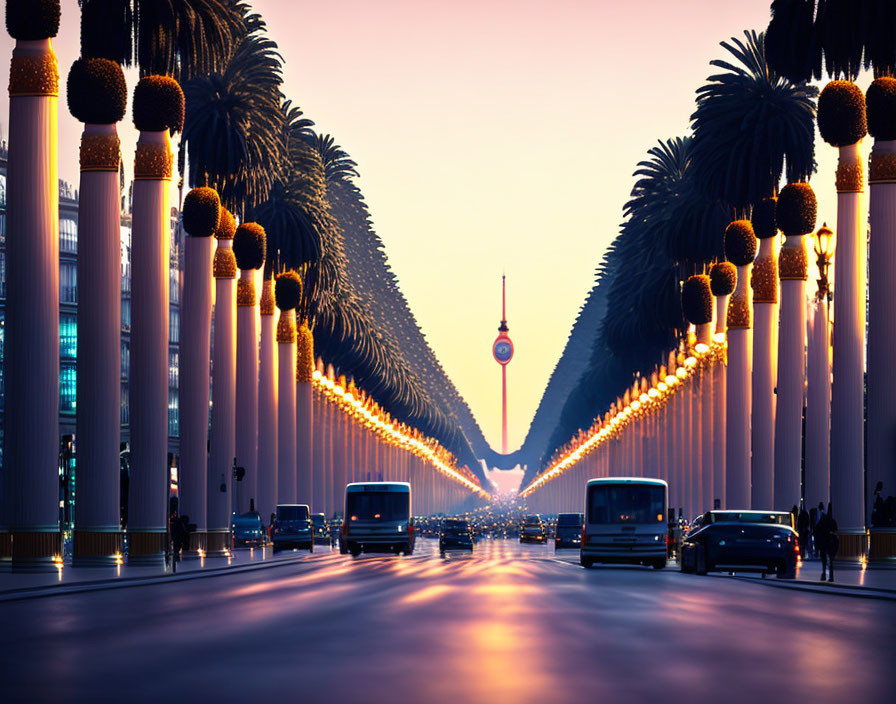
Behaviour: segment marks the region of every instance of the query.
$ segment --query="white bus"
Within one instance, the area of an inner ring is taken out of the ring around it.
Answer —
[[[411,507],[411,485],[405,482],[361,482],[348,484],[346,488],[345,509],[341,540],[341,551],[356,557],[362,552],[387,552],[412,554],[414,546],[414,531]]]
[[[666,567],[668,529],[666,519],[668,488],[666,481],[656,479],[634,478],[603,478],[589,480],[586,485],[584,525],[579,563],[589,569],[595,562],[641,564],[660,569]]]

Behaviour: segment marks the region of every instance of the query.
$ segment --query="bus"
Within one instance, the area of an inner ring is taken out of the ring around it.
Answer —
[[[348,484],[346,488],[344,521],[340,544],[341,552],[357,557],[362,552],[383,552],[412,554],[414,547],[414,529],[411,508],[411,488],[408,482],[360,482]]]
[[[641,564],[660,569],[666,567],[668,530],[666,519],[668,488],[666,481],[658,479],[634,478],[602,478],[589,480],[586,485],[584,526],[580,551],[580,564],[586,568],[592,567],[595,562]]]

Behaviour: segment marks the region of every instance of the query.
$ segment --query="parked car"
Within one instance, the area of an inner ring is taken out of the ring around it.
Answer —
[[[387,552],[412,554],[415,542],[414,525],[411,509],[411,485],[405,482],[365,482],[348,484],[346,488],[344,522],[341,535],[340,551],[356,557],[363,552]]]
[[[309,506],[301,504],[279,504],[276,508],[276,516],[273,526],[272,533],[273,551],[277,552],[284,549],[306,549],[313,553],[313,538],[311,526]]]
[[[445,519],[442,523],[441,529],[439,535],[439,550],[441,555],[444,555],[447,550],[468,550],[472,552],[473,548],[473,535],[471,527],[466,519]]]
[[[311,522],[313,534],[313,541],[318,544],[332,545],[332,536],[329,523],[323,513],[316,513],[311,515]]]
[[[579,513],[563,513],[558,514],[555,532],[555,549],[566,548],[579,548],[581,545],[581,538],[583,527],[583,514]]]
[[[231,522],[232,547],[263,547],[265,539],[261,516],[256,512],[248,512],[241,514],[233,513]]]
[[[543,521],[540,515],[530,515],[525,517],[520,530],[520,543],[530,543],[532,542],[544,544],[547,540],[547,532]]]
[[[775,572],[779,578],[794,578],[799,555],[798,534],[794,531],[792,513],[784,511],[756,511],[714,510],[702,515],[698,527],[691,530],[683,540],[681,554],[681,571],[703,575],[710,571],[741,569],[758,569],[764,572]]]

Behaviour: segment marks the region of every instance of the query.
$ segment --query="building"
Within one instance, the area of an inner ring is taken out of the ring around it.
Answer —
[[[77,268],[78,238],[78,192],[69,183],[59,180],[60,253],[60,358],[59,379],[60,475],[61,499],[66,507],[62,519],[70,529],[75,495],[77,455],[77,440],[75,436],[77,360],[77,315],[78,293]],[[130,197],[126,195],[122,177],[121,223],[121,434],[123,489],[127,487],[129,428],[129,374],[131,310],[131,230]],[[172,208],[170,272],[169,375],[169,455],[175,481],[179,442],[178,407],[180,300],[182,285],[181,267],[183,234],[177,224],[177,210]],[[2,361],[4,348],[6,293],[6,178],[8,151],[3,141],[0,145],[0,410],[4,408],[5,399]],[[0,442],[0,471],[2,471],[2,442]],[[0,413],[0,440],[3,421]]]

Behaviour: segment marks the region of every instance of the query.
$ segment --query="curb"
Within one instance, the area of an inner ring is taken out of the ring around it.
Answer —
[[[115,589],[148,586],[162,583],[179,582],[205,578],[217,577],[299,564],[306,562],[305,556],[275,560],[274,561],[215,568],[195,570],[179,574],[170,574],[140,577],[128,577],[62,585],[57,584],[0,591],[0,603],[90,592],[105,591]]]
[[[832,584],[810,581],[767,579],[760,579],[734,575],[727,578],[743,582],[761,584],[769,587],[824,594],[831,596],[842,596],[856,598],[872,599],[888,601],[896,601],[896,590],[891,589],[860,586],[856,585]],[[726,578],[720,574],[719,578]]]

